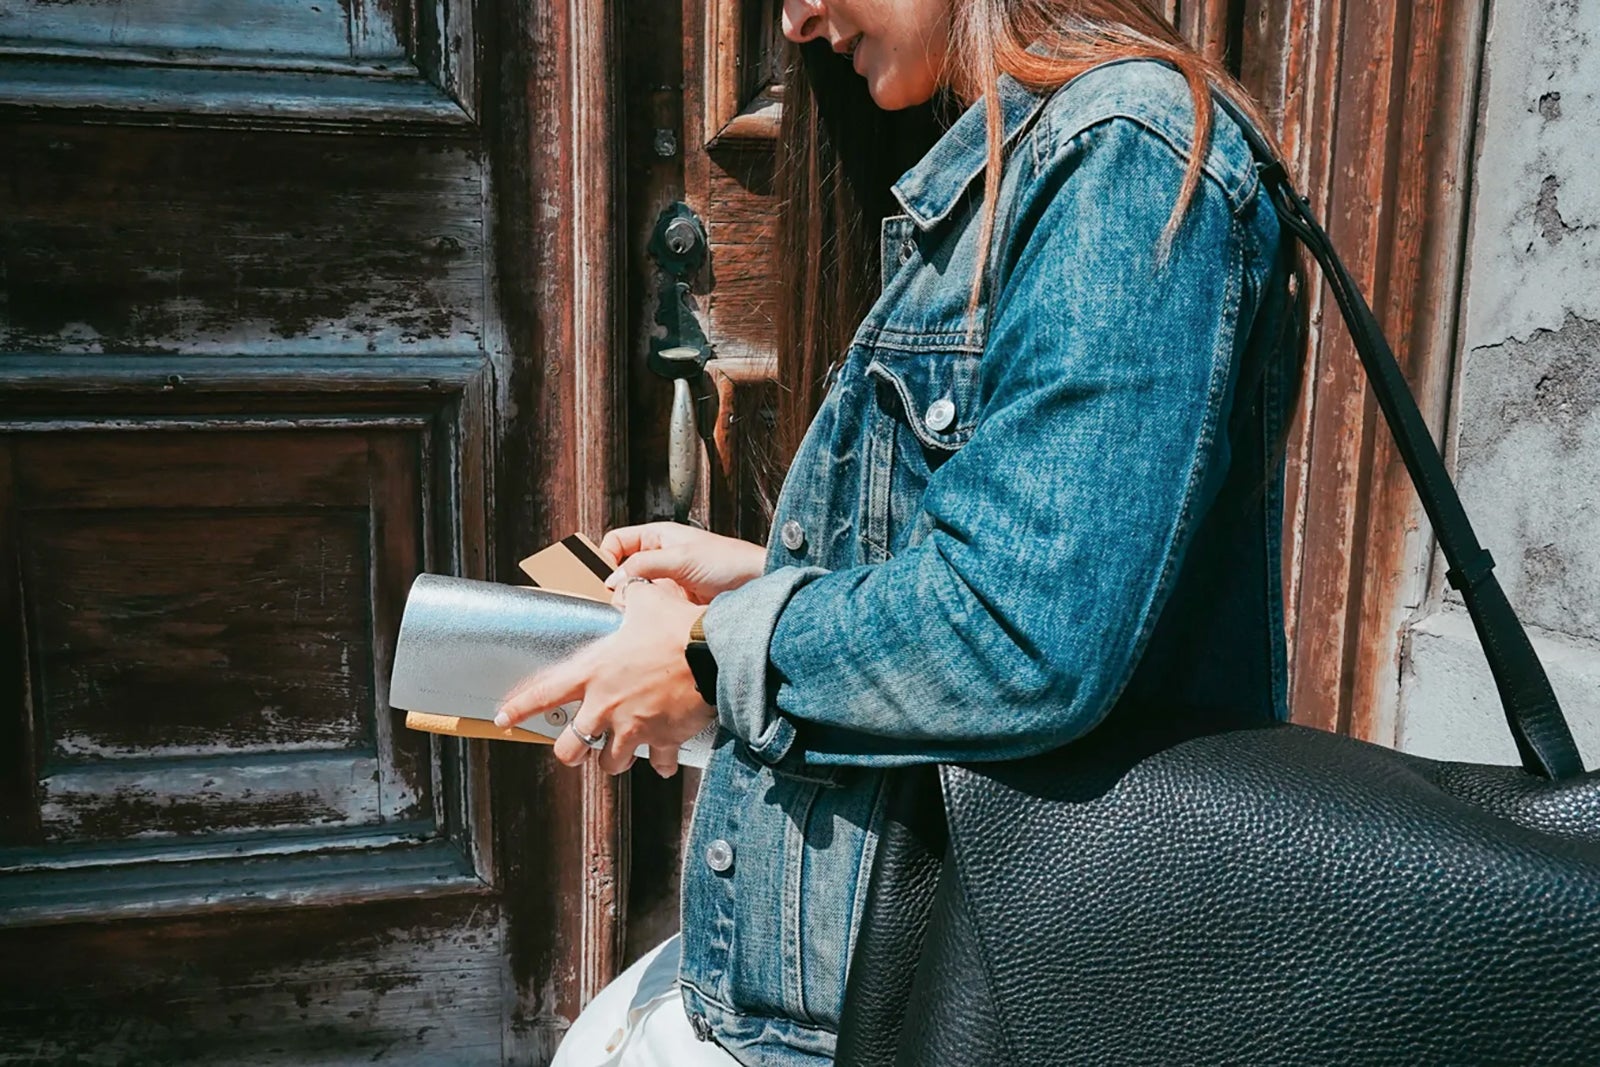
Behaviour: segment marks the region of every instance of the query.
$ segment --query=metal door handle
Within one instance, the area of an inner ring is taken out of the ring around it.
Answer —
[[[679,522],[686,521],[695,496],[699,466],[700,437],[696,421],[696,405],[690,378],[674,376],[669,431],[668,467],[669,490],[673,503],[675,516]],[[700,351],[692,347],[680,346],[663,350],[659,353],[662,359],[673,364],[692,366],[698,371]]]
[[[703,379],[703,368],[714,353],[689,302],[690,287],[687,279],[698,271],[705,261],[709,242],[702,222],[688,206],[678,202],[661,211],[648,249],[662,271],[655,320],[664,333],[651,341],[650,368],[673,382],[669,430],[668,474],[675,519],[687,522],[696,492],[701,435],[696,424],[697,401],[693,384]]]

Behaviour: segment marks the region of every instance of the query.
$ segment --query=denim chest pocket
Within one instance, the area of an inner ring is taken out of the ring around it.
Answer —
[[[931,475],[970,440],[978,421],[981,357],[968,352],[939,352],[873,358],[864,369],[868,380],[873,383],[872,411],[864,458],[863,496],[860,505],[863,563],[880,562],[920,541],[928,527],[921,503]]]

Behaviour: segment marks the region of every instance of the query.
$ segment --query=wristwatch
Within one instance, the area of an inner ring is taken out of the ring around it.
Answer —
[[[703,612],[691,625],[688,642],[685,649],[685,658],[702,698],[709,704],[716,705],[718,666],[705,639],[704,622],[705,613]]]

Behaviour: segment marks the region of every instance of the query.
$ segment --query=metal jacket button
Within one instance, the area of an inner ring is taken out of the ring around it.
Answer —
[[[941,398],[931,403],[924,416],[925,425],[934,433],[943,433],[954,424],[956,416],[956,409],[954,404],[949,398]]]
[[[899,261],[903,264],[909,261],[912,257],[915,250],[915,246],[913,241],[906,239],[901,245],[899,252]]]
[[[733,848],[729,842],[723,839],[716,839],[707,846],[705,854],[706,862],[709,868],[718,873],[727,872],[733,864],[734,858]]]
[[[795,520],[791,520],[785,522],[781,528],[780,534],[781,540],[785,547],[792,552],[798,552],[802,550],[807,542],[803,527]]]

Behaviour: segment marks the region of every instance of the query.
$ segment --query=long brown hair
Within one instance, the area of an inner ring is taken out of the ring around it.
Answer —
[[[890,184],[926,152],[960,107],[943,96],[923,107],[890,113],[873,105],[864,80],[821,39],[792,49],[787,69],[779,157],[780,213],[776,249],[780,292],[777,319],[780,384],[775,472],[787,465],[817,408],[829,365],[844,352],[877,289],[879,225],[894,210]],[[952,0],[951,53],[953,66],[943,81],[977,87],[984,101],[988,142],[980,247],[971,305],[975,310],[993,236],[1004,157],[998,78],[1005,73],[1033,91],[1052,91],[1095,65],[1119,59],[1154,58],[1175,66],[1189,83],[1196,118],[1195,147],[1162,241],[1171,239],[1198,187],[1211,130],[1213,88],[1225,93],[1264,131],[1260,111],[1223,64],[1201,55],[1157,12],[1139,0]]]

